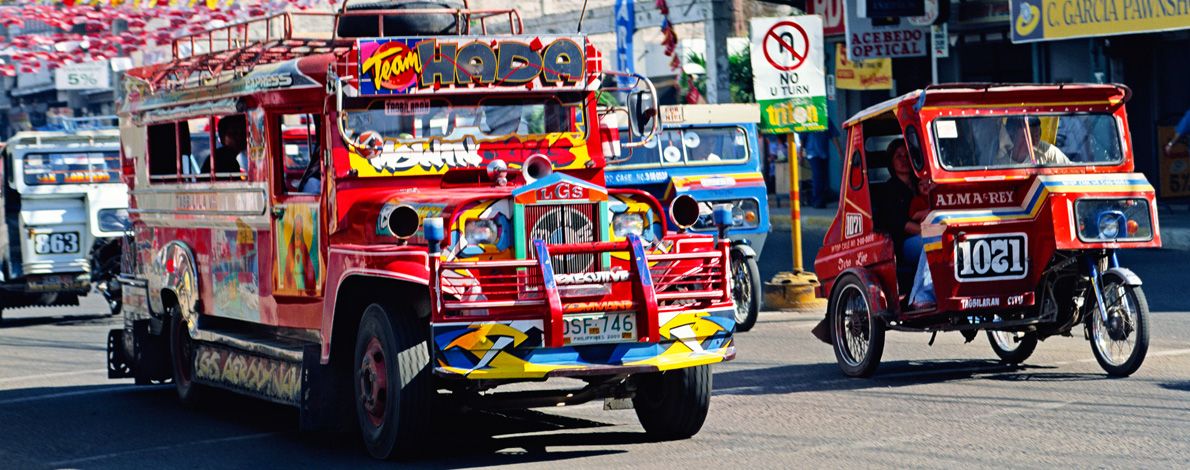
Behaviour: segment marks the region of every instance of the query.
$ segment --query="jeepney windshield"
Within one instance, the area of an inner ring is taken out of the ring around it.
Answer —
[[[745,162],[749,158],[748,137],[744,128],[735,126],[725,127],[698,127],[665,129],[653,139],[646,142],[642,148],[630,148],[624,145],[632,140],[627,129],[620,129],[621,155],[608,168],[648,166],[665,166],[738,163]]]
[[[491,97],[478,99],[465,97],[456,101],[434,98],[411,98],[373,99],[345,111],[347,137],[357,137],[368,131],[375,131],[386,141],[398,141],[402,143],[425,142],[436,140],[455,142],[467,140],[481,141],[502,140],[514,136],[541,135],[554,133],[585,132],[582,94],[571,97]]]
[[[73,152],[28,153],[23,156],[24,183],[29,186],[89,183],[112,183],[119,182],[120,170],[119,151]]]
[[[933,120],[933,137],[942,167],[953,170],[1052,167],[1098,165],[1119,163],[1123,157],[1119,126],[1113,114],[1068,113],[1064,114],[1045,114],[945,117]]]

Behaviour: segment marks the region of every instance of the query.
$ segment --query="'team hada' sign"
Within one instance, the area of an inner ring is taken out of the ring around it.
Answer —
[[[567,87],[580,82],[586,72],[584,48],[581,41],[565,37],[523,40],[517,39],[485,40],[474,38],[450,40],[415,38],[368,39],[359,41],[360,93],[366,95],[412,94],[469,87],[518,87],[522,89]]]

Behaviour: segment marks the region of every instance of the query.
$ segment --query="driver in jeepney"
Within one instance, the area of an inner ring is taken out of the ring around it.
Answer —
[[[1041,119],[1035,116],[1009,117],[1002,128],[999,141],[999,147],[994,164],[998,166],[1017,166],[1029,162],[1042,166],[1055,166],[1068,165],[1072,162],[1057,146],[1041,139]]]

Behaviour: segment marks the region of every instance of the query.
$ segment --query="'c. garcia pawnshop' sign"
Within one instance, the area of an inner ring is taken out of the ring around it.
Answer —
[[[359,86],[361,95],[400,95],[462,91],[472,91],[476,88],[517,88],[521,90],[574,90],[576,85],[582,86],[586,70],[585,41],[580,38],[538,36],[526,38],[512,38],[496,40],[475,38],[391,38],[359,40]]]
[[[1018,43],[1074,38],[1182,29],[1190,29],[1190,0],[1011,0],[1011,21],[1012,41]]]

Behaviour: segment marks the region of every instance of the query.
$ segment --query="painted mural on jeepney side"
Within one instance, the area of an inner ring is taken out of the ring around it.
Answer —
[[[299,295],[316,296],[321,295],[323,274],[325,267],[319,247],[320,235],[318,220],[319,209],[315,203],[278,204],[283,213],[281,217],[277,218],[274,232],[276,249],[274,266],[275,294],[282,295]]]
[[[259,284],[257,239],[255,231],[238,221],[240,228],[234,231],[218,230],[211,231],[213,256],[210,263],[214,302],[213,313],[219,316],[250,321],[259,321]]]
[[[539,320],[514,320],[510,321],[438,324],[433,327],[436,367],[439,373],[456,374],[475,379],[496,379],[508,377],[545,376],[553,371],[568,369],[582,369],[607,365],[651,366],[664,370],[721,362],[735,354],[731,335],[735,327],[733,312],[729,309],[713,311],[659,312],[661,342],[657,343],[617,343],[543,348],[543,322]]]
[[[527,137],[517,135],[477,141],[471,138],[458,141],[451,141],[437,138],[432,141],[414,142],[403,142],[398,139],[386,139],[380,153],[369,159],[355,152],[349,152],[350,168],[362,177],[377,176],[409,176],[441,174],[452,168],[480,168],[497,159],[503,160],[515,169],[529,155],[537,153],[546,155],[557,169],[580,169],[594,165],[588,152],[586,142],[582,133],[566,132]]]

